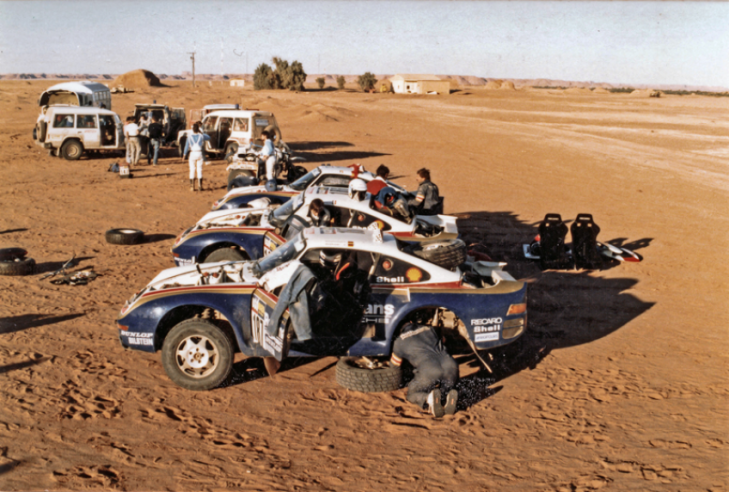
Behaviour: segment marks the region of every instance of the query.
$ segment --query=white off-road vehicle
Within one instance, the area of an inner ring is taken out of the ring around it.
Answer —
[[[275,136],[274,141],[277,145],[281,140],[281,133],[273,113],[255,110],[221,110],[212,112],[204,116],[202,120],[204,133],[211,137],[205,144],[205,150],[208,154],[223,155],[236,154],[239,148],[245,148],[259,140],[264,130],[271,131]],[[177,144],[181,154],[182,153],[191,130],[179,131],[177,138]]]
[[[51,155],[61,156],[68,160],[77,160],[85,153],[89,151],[117,152],[125,150],[125,144],[122,121],[117,114],[109,110],[96,107],[83,107],[68,105],[55,105],[44,107],[33,132],[36,144],[48,149]]]

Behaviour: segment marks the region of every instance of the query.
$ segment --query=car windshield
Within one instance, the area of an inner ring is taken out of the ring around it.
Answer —
[[[305,249],[306,242],[300,234],[299,237],[283,244],[270,254],[256,261],[253,266],[253,273],[258,277],[275,268],[294,259],[298,254]]]
[[[280,207],[274,210],[269,218],[269,222],[278,227],[282,226],[288,217],[298,210],[303,203],[304,198],[302,193],[291,198]]]
[[[294,182],[289,185],[293,190],[298,191],[302,191],[306,189],[311,183],[317,177],[321,174],[321,170],[319,168],[315,168]]]

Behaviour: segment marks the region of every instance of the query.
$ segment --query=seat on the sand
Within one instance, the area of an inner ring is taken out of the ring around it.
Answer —
[[[593,222],[593,218],[591,214],[579,214],[570,228],[572,239],[572,252],[576,268],[591,269],[599,269],[603,266],[602,257],[597,248],[597,236],[600,231],[599,226]]]
[[[539,225],[540,245],[540,265],[542,269],[561,269],[570,267],[570,260],[567,254],[565,243],[565,239],[568,229],[562,220],[560,214],[554,214],[548,213]]]

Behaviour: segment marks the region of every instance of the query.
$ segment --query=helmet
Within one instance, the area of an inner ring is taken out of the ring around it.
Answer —
[[[364,200],[367,190],[367,184],[363,180],[359,179],[353,179],[350,183],[348,189],[350,198],[356,199],[360,201]]]
[[[342,259],[342,256],[341,252],[321,250],[320,255],[320,264],[324,267],[333,270],[338,266]]]

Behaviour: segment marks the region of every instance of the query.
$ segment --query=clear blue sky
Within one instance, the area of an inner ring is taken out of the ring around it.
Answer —
[[[178,74],[191,68],[188,52],[195,51],[197,73],[237,73],[252,72],[261,61],[269,63],[273,56],[302,62],[306,73],[352,74],[373,73],[426,73],[472,75],[490,78],[544,78],[634,84],[682,84],[729,87],[729,2],[561,2],[539,1],[480,2],[456,1],[277,1],[95,0],[39,1],[0,1],[0,73],[121,73],[142,67],[157,73]]]

